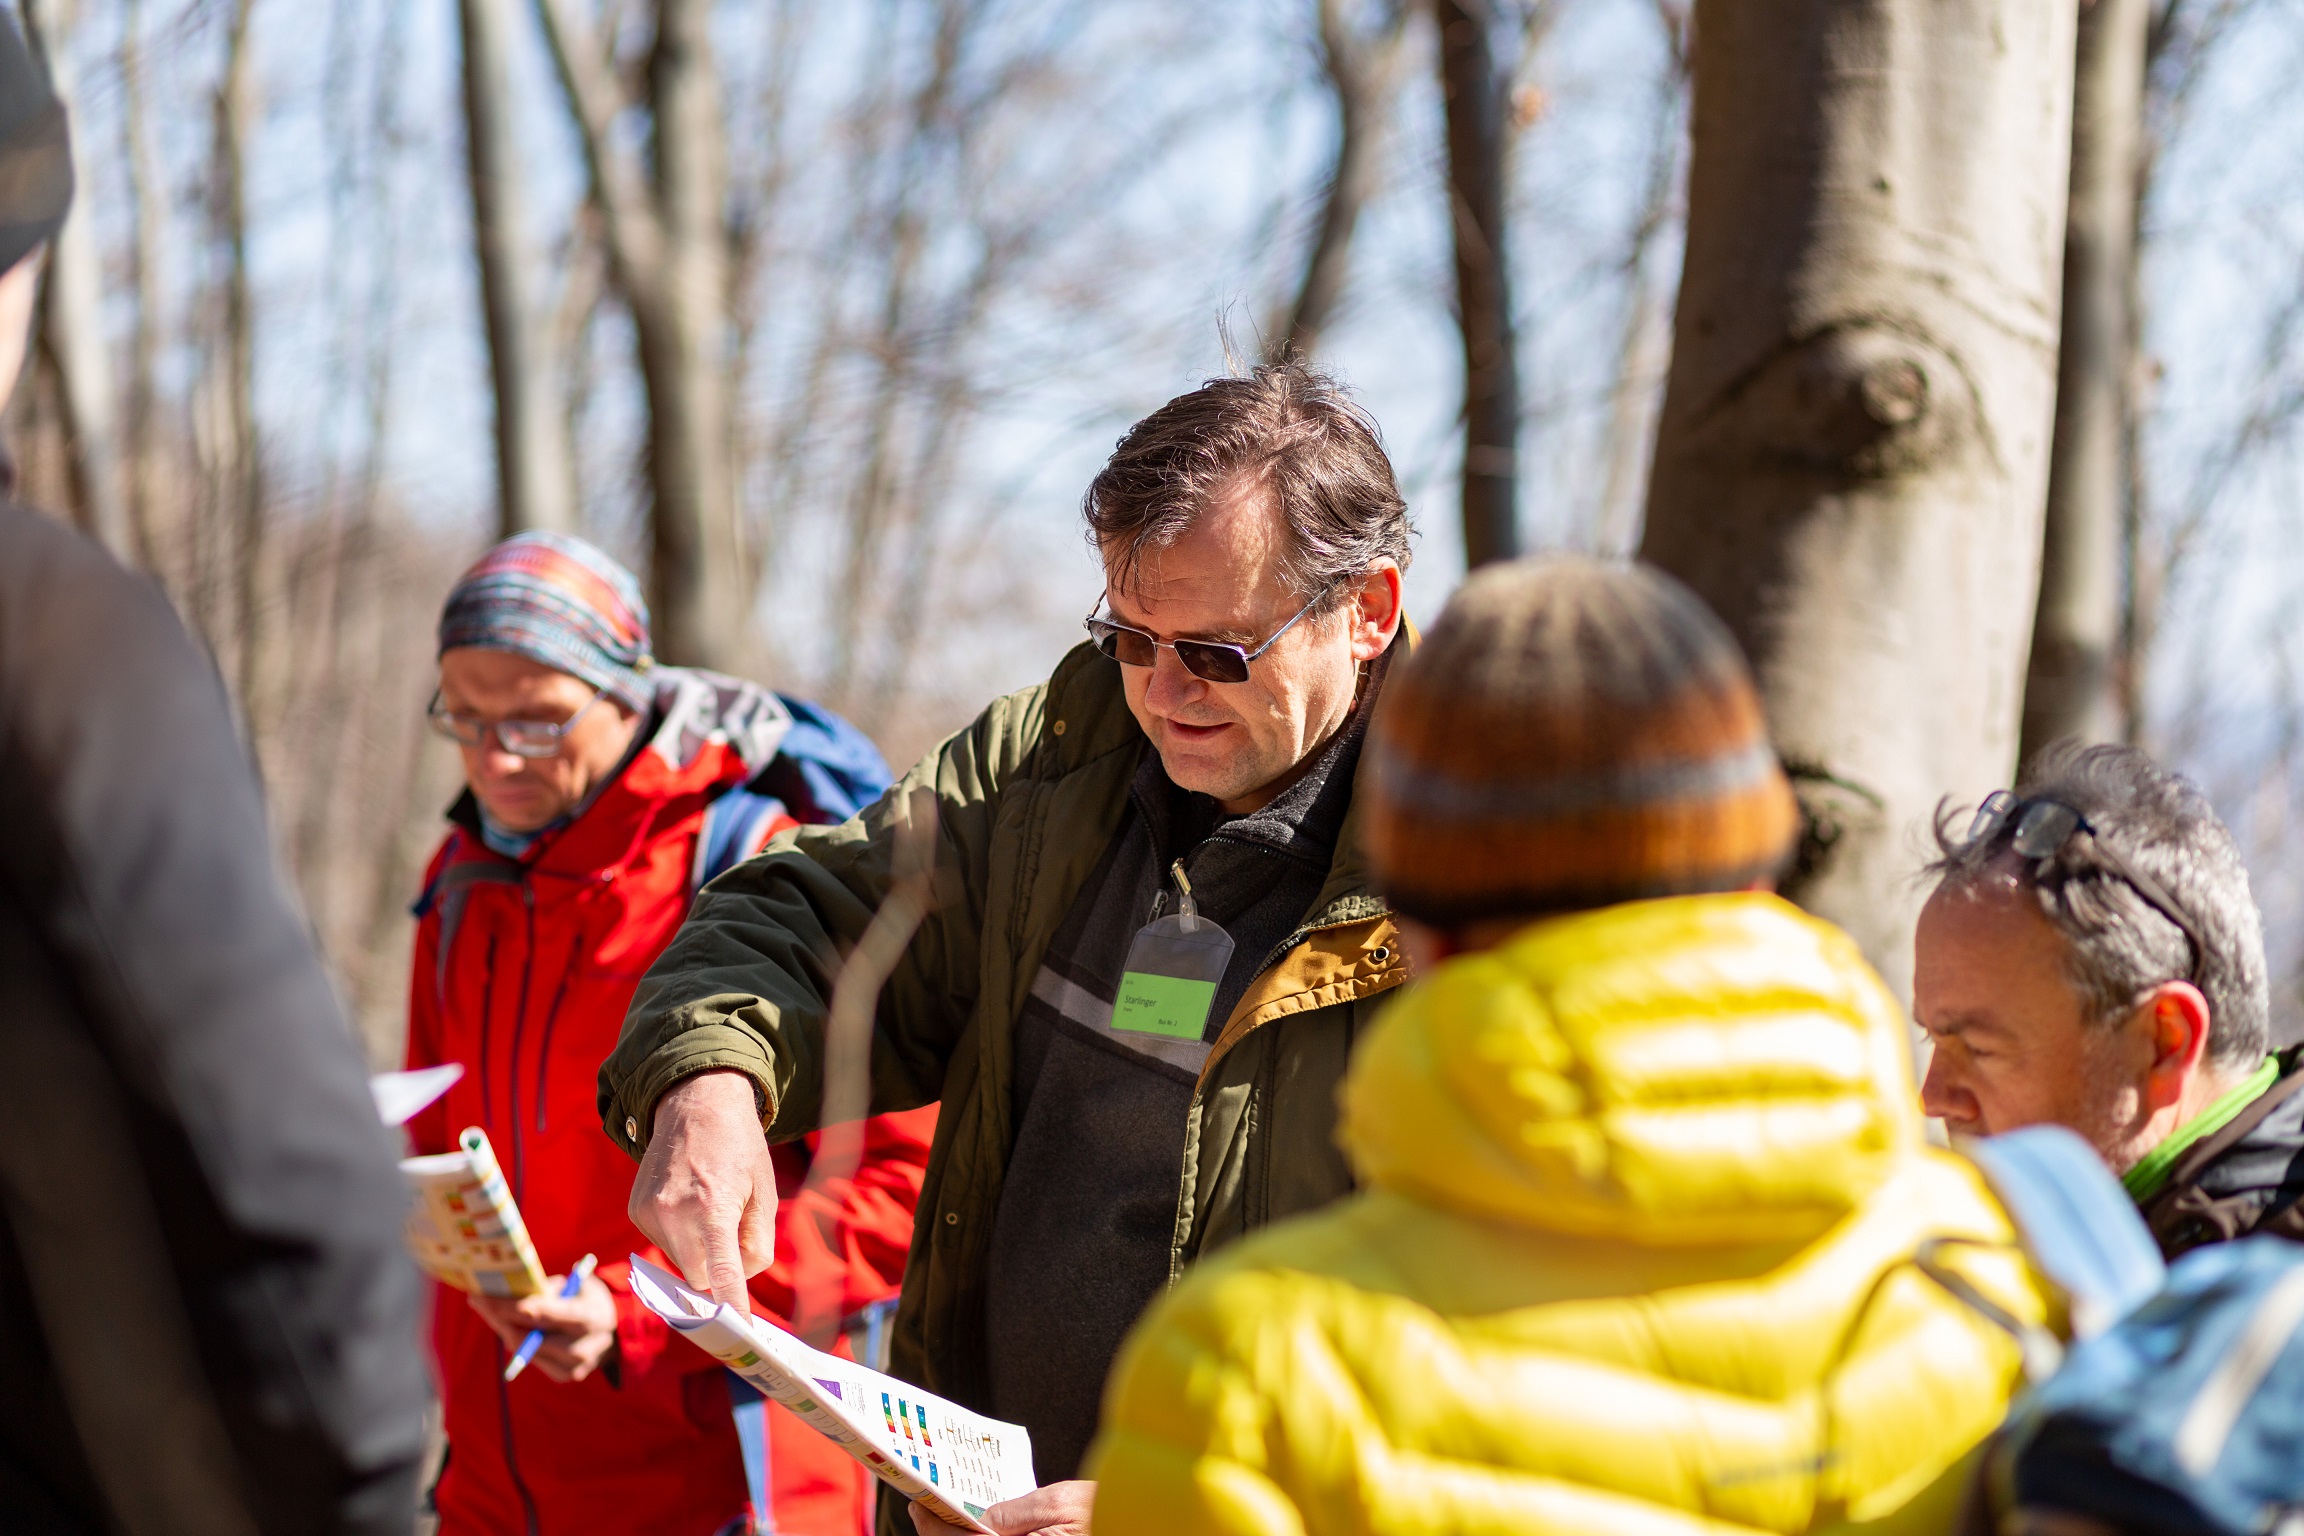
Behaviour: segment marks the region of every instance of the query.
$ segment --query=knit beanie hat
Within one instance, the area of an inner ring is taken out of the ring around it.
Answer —
[[[438,650],[476,646],[519,655],[592,684],[638,711],[646,711],[653,691],[643,675],[652,667],[648,609],[636,578],[609,555],[583,540],[556,533],[530,531],[496,545],[460,579],[447,598],[439,621]]]
[[[1554,555],[1489,566],[1473,575],[1389,681],[1371,731],[1373,794],[1366,833],[1379,886],[1399,911],[1444,929],[1485,918],[1585,909],[1656,896],[1740,889],[1779,870],[1797,832],[1797,807],[1771,746],[1748,667],[1730,633],[1689,590],[1654,569]]]
[[[0,8],[0,272],[13,267],[39,245],[54,238],[70,205],[74,183],[65,110],[51,89],[47,75],[30,50],[14,16]]]

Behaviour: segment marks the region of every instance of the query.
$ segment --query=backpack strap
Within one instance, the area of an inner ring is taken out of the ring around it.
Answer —
[[[776,1529],[770,1500],[769,1473],[770,1462],[764,1397],[756,1388],[732,1371],[724,1371],[752,1509],[752,1536],[774,1536]]]
[[[834,824],[844,821],[880,797],[893,778],[875,743],[854,724],[810,701],[777,694],[792,719],[776,755],[754,779],[751,787],[782,799],[795,819],[805,824]]]
[[[2219,1196],[2202,1187],[2209,1170],[2304,1089],[2304,1072],[2294,1047],[2280,1054],[2282,1076],[2225,1125],[2188,1148],[2170,1170],[2167,1184],[2141,1207],[2144,1219],[2171,1260],[2205,1243],[2231,1240],[2257,1230],[2268,1230],[2293,1238],[2298,1236],[2293,1170],[2267,1201],[2251,1189]]]
[[[732,788],[707,806],[691,867],[689,887],[691,900],[710,881],[746,859],[763,846],[778,820],[794,821],[783,800],[749,785]]]
[[[415,909],[419,918],[437,906],[440,916],[440,931],[436,954],[435,979],[436,999],[444,1008],[451,951],[473,886],[484,884],[523,884],[526,875],[520,865],[496,856],[462,858],[463,836],[460,830],[453,834],[447,861],[421,897]]]
[[[747,783],[723,793],[707,807],[690,876],[690,898],[707,883],[758,851],[776,829],[779,818],[803,825],[837,824],[850,818],[885,791],[891,777],[884,759],[869,737],[843,718],[806,700],[778,694],[790,721],[774,756]]]
[[[2165,1281],[2167,1266],[2132,1201],[2092,1148],[2067,1128],[2037,1124],[1981,1141],[1969,1153],[2014,1223],[2033,1262],[2067,1296],[2076,1334],[2084,1338],[2101,1332],[2157,1291]]]

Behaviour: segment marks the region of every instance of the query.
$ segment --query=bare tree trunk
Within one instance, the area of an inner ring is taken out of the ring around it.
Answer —
[[[648,76],[654,133],[657,206],[667,235],[656,326],[641,338],[651,401],[650,464],[656,495],[653,555],[667,659],[731,667],[742,654],[743,603],[731,579],[738,568],[725,349],[727,322],[726,152],[721,95],[710,35],[711,0],[660,0]]]
[[[121,49],[123,154],[129,178],[135,312],[130,354],[127,423],[128,462],[124,491],[140,561],[174,591],[181,586],[182,574],[164,553],[156,515],[168,479],[163,470],[157,375],[166,285],[163,269],[167,244],[167,202],[147,123],[140,0],[125,0]]]
[[[101,258],[90,223],[93,199],[83,190],[57,234],[48,264],[40,310],[41,344],[56,361],[73,490],[71,508],[77,522],[119,557],[130,558],[134,545],[126,513],[121,475],[119,429],[109,352],[103,330]],[[75,9],[63,0],[28,0],[24,13],[28,34],[47,67],[54,91],[69,110],[75,105],[77,80],[69,49]],[[87,189],[85,133],[72,141],[76,183]]]
[[[2008,779],[2016,748],[2052,423],[2074,41],[2073,8],[1982,0],[1699,0],[1696,23],[1688,243],[1642,554],[1692,585],[1726,620],[1754,660],[1776,741],[1802,797],[1807,829],[1787,893],[1849,930],[1896,987],[1908,987],[1922,830],[1942,796],[1976,797]]]
[[[1504,86],[1491,49],[1491,0],[1435,0],[1442,86],[1445,98],[1449,196],[1453,228],[1458,319],[1465,363],[1462,515],[1467,567],[1513,557],[1520,550],[1516,506],[1516,463],[1520,409],[1504,215],[1507,120]]]
[[[460,0],[466,142],[475,254],[491,363],[499,493],[499,537],[531,529],[570,531],[576,524],[574,470],[565,424],[550,384],[557,374],[548,331],[533,303],[531,261],[509,72],[509,52],[514,0]]]
[[[1395,4],[1370,36],[1363,37],[1349,16],[1349,0],[1317,0],[1322,65],[1338,109],[1338,137],[1333,168],[1324,192],[1320,224],[1297,291],[1283,324],[1276,327],[1266,355],[1312,357],[1346,287],[1351,243],[1358,218],[1380,185],[1382,136],[1393,97],[1407,7]]]
[[[653,493],[651,598],[658,654],[676,664],[738,668],[749,654],[746,603],[735,539],[734,480],[723,336],[727,323],[726,157],[719,87],[709,36],[710,0],[658,0],[656,39],[647,70],[656,164],[653,188],[621,157],[609,131],[623,104],[616,81],[567,0],[538,0],[548,42],[579,128],[595,199],[600,204],[615,281],[632,315],[649,409],[648,466]]]
[[[232,542],[236,598],[239,701],[252,735],[260,734],[258,693],[266,660],[261,575],[265,542],[265,509],[253,388],[253,303],[249,270],[246,152],[253,111],[249,28],[255,0],[233,0],[225,64],[215,101],[215,216],[226,259],[224,298],[226,488],[235,533]]]
[[[2092,0],[2079,13],[2068,219],[2065,232],[2059,374],[2038,603],[2025,693],[2020,757],[2026,759],[2058,739],[2117,740],[2125,735],[2113,672],[2122,627],[2123,463],[2134,334],[2131,294],[2135,249],[2139,154],[2149,0]]]
[[[1656,399],[1655,378],[1669,357],[1669,303],[1651,269],[1653,252],[1667,225],[1685,140],[1682,130],[1688,86],[1687,15],[1668,3],[1659,3],[1656,16],[1668,48],[1668,65],[1656,83],[1649,128],[1648,167],[1640,210],[1620,266],[1625,298],[1603,455],[1605,474],[1592,523],[1592,547],[1602,555],[1623,556],[1636,545],[1642,514],[1643,471],[1650,460]]]

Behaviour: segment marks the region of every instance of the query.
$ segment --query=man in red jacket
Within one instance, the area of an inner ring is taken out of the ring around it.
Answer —
[[[865,1528],[868,1490],[862,1469],[773,1404],[759,1434],[757,1407],[737,1412],[725,1371],[670,1331],[630,1295],[628,1253],[666,1262],[626,1217],[631,1165],[597,1133],[593,1073],[615,1043],[634,985],[678,927],[697,885],[800,821],[838,821],[886,785],[886,768],[866,739],[830,713],[729,677],[652,664],[645,603],[631,574],[593,546],[562,536],[528,533],[497,546],[457,583],[443,610],[433,724],[460,746],[467,782],[419,901],[407,1065],[463,1064],[464,1077],[409,1129],[417,1153],[448,1151],[464,1126],[487,1131],[551,1279],[545,1295],[514,1302],[435,1289],[433,1335],[450,1455],[436,1491],[442,1536],[619,1533],[709,1536],[748,1518],[748,1470],[772,1490],[756,1530],[848,1536]],[[751,1284],[757,1311],[788,1321],[801,1304],[846,1316],[891,1297],[900,1282],[933,1121],[934,1109],[873,1119],[858,1168],[779,1212],[776,1264]],[[532,1327],[547,1330],[533,1370],[504,1382],[509,1355]],[[779,1184],[803,1190],[810,1146],[777,1148]],[[561,1279],[587,1251],[602,1262],[573,1298],[557,1299]]]

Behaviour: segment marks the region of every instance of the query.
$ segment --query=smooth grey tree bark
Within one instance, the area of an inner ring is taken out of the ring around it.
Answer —
[[[1323,194],[1320,222],[1296,294],[1266,353],[1270,359],[1313,356],[1345,290],[1352,242],[1359,216],[1380,187],[1385,119],[1393,103],[1408,7],[1397,0],[1385,0],[1385,10],[1366,33],[1353,22],[1349,0],[1316,0],[1322,68],[1338,110],[1338,140],[1332,170]]]
[[[1505,82],[1493,55],[1491,0],[1434,0],[1444,101],[1458,323],[1464,359],[1464,443],[1461,512],[1468,569],[1515,556],[1520,550],[1516,505],[1516,476],[1520,407],[1504,213],[1508,123]]]
[[[2110,742],[2126,736],[2115,672],[2122,630],[2125,423],[2134,353],[2133,277],[2136,254],[2138,179],[2150,0],[2090,0],[2079,13],[2057,401],[2046,507],[2041,578],[2024,701],[2021,759],[2064,737]]]
[[[101,255],[92,229],[85,129],[72,135],[76,183],[81,189],[54,241],[44,281],[38,321],[40,345],[54,361],[59,381],[76,521],[117,556],[128,560],[136,552],[125,500],[119,417],[110,356],[103,325]],[[76,105],[78,83],[68,44],[75,17],[68,0],[28,0],[23,12],[28,36],[48,71],[53,89],[70,112]]]
[[[653,154],[652,179],[626,157],[612,137],[612,124],[627,106],[608,62],[569,0],[537,0],[546,36],[578,129],[616,286],[632,317],[649,415],[647,467],[653,494],[650,590],[657,653],[668,663],[740,669],[749,654],[746,593],[735,525],[735,474],[726,342],[728,327],[725,128],[709,30],[711,0],[657,0],[655,40],[646,71]]]
[[[2054,399],[2074,48],[2074,7],[2017,0],[1700,0],[1696,10],[1687,251],[1641,554],[1693,586],[1725,619],[1752,658],[1775,736],[1807,814],[1787,894],[1849,930],[1895,987],[1906,990],[1927,825],[1943,797],[1973,801],[2011,776],[2039,555]]]
[[[572,531],[576,523],[574,468],[565,423],[554,393],[555,368],[549,332],[536,308],[510,77],[510,52],[515,0],[459,0],[467,158],[475,253],[493,384],[500,538],[531,529]]]

